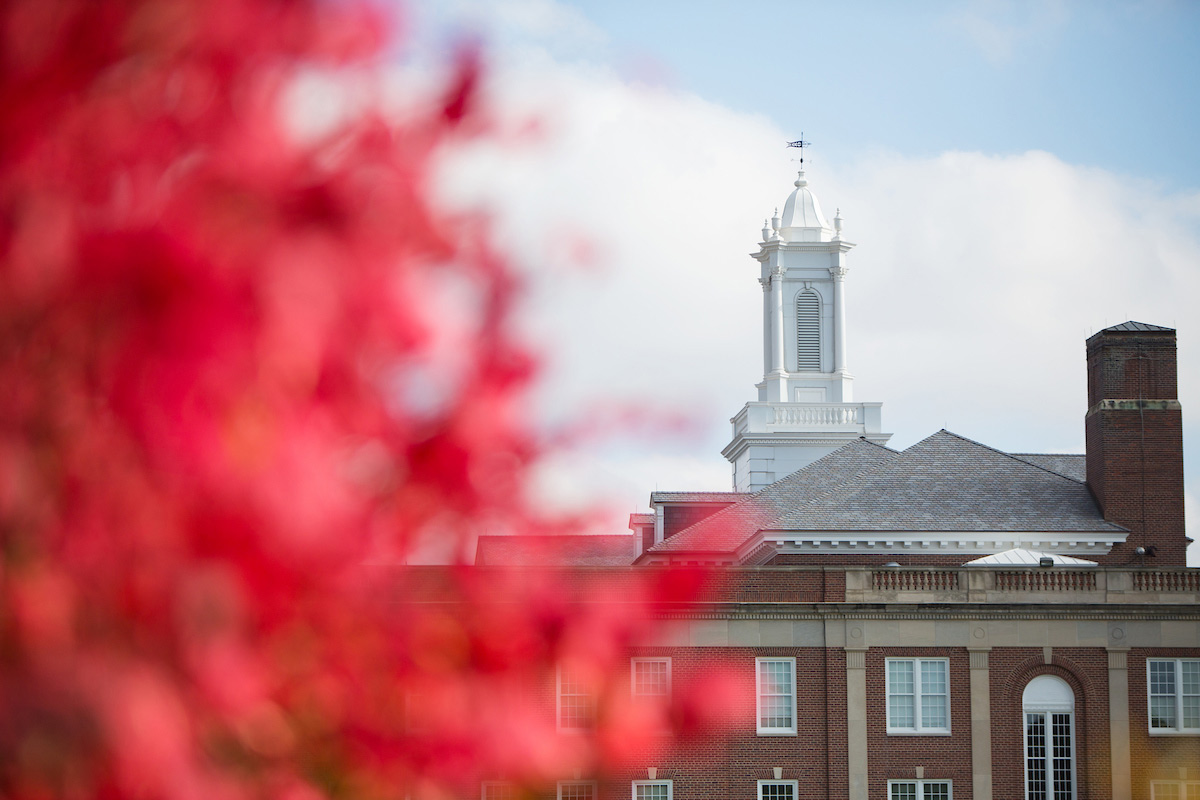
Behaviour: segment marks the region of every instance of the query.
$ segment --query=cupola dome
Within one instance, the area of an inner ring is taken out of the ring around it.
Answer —
[[[832,232],[822,212],[818,200],[808,187],[804,172],[800,171],[794,184],[796,188],[787,199],[781,216],[779,234],[787,242],[807,242],[830,241]]]

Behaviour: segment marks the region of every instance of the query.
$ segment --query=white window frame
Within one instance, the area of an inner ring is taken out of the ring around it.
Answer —
[[[797,735],[797,702],[796,661],[794,657],[755,657],[755,693],[756,705],[755,714],[756,730],[758,735]],[[761,724],[762,720],[762,702],[763,696],[760,665],[765,662],[784,662],[789,664],[791,683],[791,702],[790,707],[792,723],[790,727],[765,727]]]
[[[511,789],[515,798],[516,785],[509,781],[495,780],[486,780],[481,782],[481,800],[490,800],[488,790],[492,788],[506,788]]]
[[[580,780],[568,780],[557,782],[556,791],[556,800],[563,800],[563,788],[566,786],[589,786],[591,790],[591,796],[592,800],[598,800],[598,785],[596,781]]]
[[[637,665],[644,663],[661,663],[666,665],[666,692],[661,696],[665,701],[670,699],[672,690],[672,666],[670,657],[662,656],[654,657],[633,657],[630,661],[630,679],[631,697],[635,699],[660,697],[658,695],[639,693],[637,679]]]
[[[951,779],[894,779],[888,781],[886,800],[891,800],[892,796],[892,788],[893,784],[911,784],[916,786],[916,800],[925,800],[925,786],[932,784],[945,785],[947,788],[947,800],[953,800],[953,784]]]
[[[949,659],[944,657],[926,658],[914,657],[885,658],[885,697],[886,731],[887,735],[932,735],[947,736],[951,734],[951,680]],[[923,727],[922,716],[921,666],[922,662],[937,662],[944,665],[946,682],[946,727]],[[909,662],[913,664],[914,683],[913,687],[914,707],[913,725],[908,727],[893,726],[891,710],[892,689],[891,684],[891,662]]]
[[[798,800],[798,780],[757,780],[757,800],[763,800],[763,787],[767,785],[789,785],[792,789],[792,796],[793,800]]]
[[[1157,790],[1159,786],[1168,785],[1178,788],[1177,800],[1188,800],[1192,797],[1200,797],[1200,781],[1190,780],[1151,780],[1151,800],[1163,800],[1158,794]]]
[[[650,785],[662,785],[666,787],[666,800],[673,800],[673,781],[669,779],[658,779],[654,780],[638,780],[632,781],[631,788],[631,800],[638,800],[638,787]]]
[[[565,669],[563,665],[559,665],[556,672],[556,704],[555,708],[556,716],[556,729],[561,732],[578,732],[590,730],[592,725],[575,726],[563,724],[563,680]],[[594,724],[594,716],[596,709],[596,698],[594,694],[582,693],[573,696],[580,696],[589,698],[591,705],[592,721]]]
[[[1024,778],[1024,788],[1023,797],[1028,800],[1031,791],[1029,769],[1031,759],[1029,753],[1029,716],[1040,716],[1043,721],[1045,753],[1042,757],[1046,779],[1046,796],[1051,799],[1059,795],[1054,769],[1053,730],[1053,716],[1064,715],[1069,719],[1070,800],[1078,797],[1078,790],[1075,705],[1074,692],[1066,682],[1057,676],[1039,675],[1030,680],[1025,687],[1022,698],[1022,758]]]
[[[1184,719],[1183,710],[1183,698],[1190,695],[1185,695],[1183,691],[1183,663],[1200,663],[1200,659],[1188,658],[1146,658],[1146,682],[1147,688],[1146,703],[1147,723],[1150,735],[1195,735],[1200,734],[1200,727],[1183,728]],[[1176,726],[1168,727],[1155,727],[1152,709],[1152,694],[1151,663],[1170,663],[1174,665],[1174,675],[1175,689],[1174,693]]]

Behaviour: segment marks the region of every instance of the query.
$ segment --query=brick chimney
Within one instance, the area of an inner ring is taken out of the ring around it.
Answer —
[[[1100,331],[1087,340],[1088,378],[1088,408],[1085,420],[1087,482],[1106,520],[1130,529],[1126,544],[1116,546],[1102,561],[1109,564],[1143,563],[1147,566],[1185,567],[1187,540],[1184,527],[1182,414],[1177,395],[1176,335],[1173,329],[1130,321]],[[1138,556],[1135,549],[1141,545],[1154,555]]]

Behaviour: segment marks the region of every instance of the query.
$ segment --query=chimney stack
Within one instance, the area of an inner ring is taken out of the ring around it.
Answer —
[[[1102,561],[1111,564],[1128,564],[1140,558],[1146,566],[1185,567],[1188,540],[1184,528],[1182,414],[1177,395],[1176,335],[1173,329],[1130,321],[1100,331],[1087,340],[1088,378],[1088,408],[1085,420],[1087,482],[1106,520],[1130,529],[1126,543],[1115,547]],[[1153,555],[1138,555],[1138,547]]]

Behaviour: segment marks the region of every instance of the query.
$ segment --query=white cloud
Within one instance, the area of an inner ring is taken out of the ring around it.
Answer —
[[[603,67],[562,63],[544,51],[523,47],[518,52],[496,51],[490,85],[500,130],[517,133],[537,118],[542,134],[500,147],[471,146],[448,160],[443,189],[449,203],[490,207],[500,233],[536,276],[524,325],[547,352],[548,372],[540,413],[557,420],[600,412],[622,403],[678,408],[698,423],[684,439],[631,441],[579,455],[554,472],[555,493],[577,497],[591,490],[612,497],[622,513],[643,506],[651,489],[726,489],[729,471],[719,452],[729,436],[728,419],[748,399],[761,375],[761,296],[752,259],[763,217],[786,198],[792,178],[782,132],[766,117],[742,115],[682,92],[632,83]],[[1086,395],[1083,339],[1103,327],[1129,319],[1179,327],[1182,401],[1200,398],[1200,335],[1189,306],[1200,290],[1200,193],[1175,194],[1107,171],[1073,166],[1043,151],[1002,157],[950,152],[929,160],[876,151],[847,164],[824,163],[808,175],[827,212],[840,205],[853,250],[847,287],[851,366],[859,400],[884,400],[884,427],[897,433],[893,445],[906,446],[942,427],[1010,451],[1082,451]],[[1185,431],[1190,449],[1200,447],[1194,423]]]

